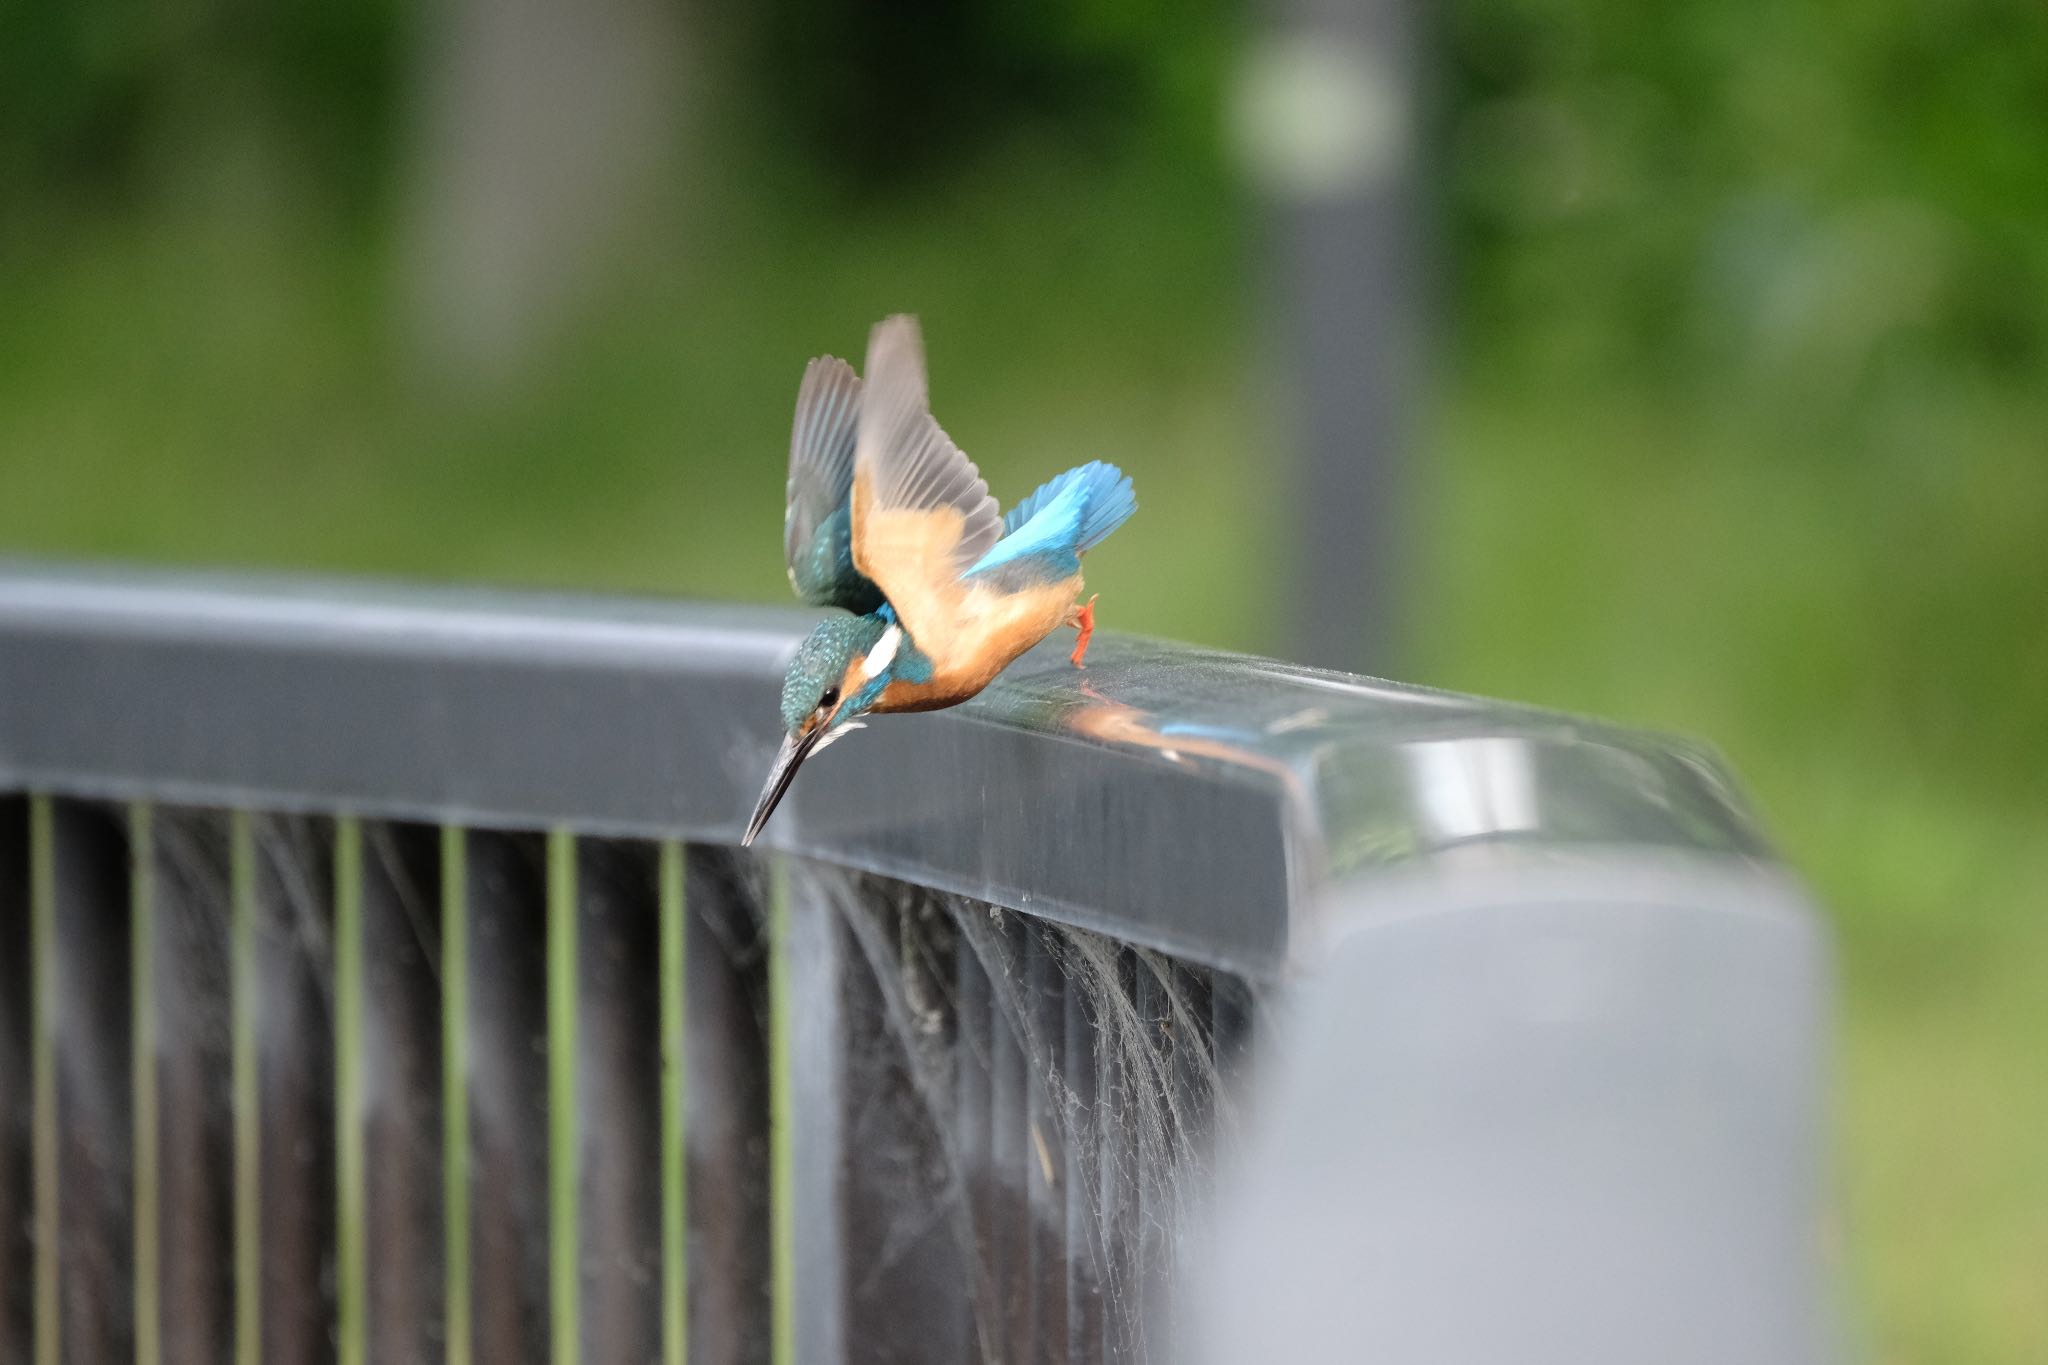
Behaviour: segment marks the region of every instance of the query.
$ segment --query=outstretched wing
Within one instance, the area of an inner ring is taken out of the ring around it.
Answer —
[[[842,607],[861,614],[880,606],[881,592],[854,565],[851,543],[850,501],[861,400],[861,381],[845,361],[822,356],[809,362],[800,387],[792,436],[785,522],[785,551],[790,581],[798,596],[813,605]]]
[[[946,639],[966,593],[960,580],[1002,533],[1000,510],[975,466],[941,430],[929,412],[922,344],[915,319],[901,314],[879,323],[871,334],[854,469],[852,528],[854,564],[882,590],[908,632],[928,652]]]

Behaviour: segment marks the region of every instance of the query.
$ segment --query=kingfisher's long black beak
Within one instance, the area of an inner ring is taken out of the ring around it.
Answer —
[[[802,762],[818,745],[829,727],[823,724],[813,725],[808,733],[786,735],[741,842],[741,847],[750,846],[763,828],[789,787]]]

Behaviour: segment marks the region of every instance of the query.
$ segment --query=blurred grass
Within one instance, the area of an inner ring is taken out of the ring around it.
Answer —
[[[926,314],[938,403],[1007,502],[1081,452],[1153,451],[1201,476],[1149,480],[1146,517],[1100,553],[1101,573],[1206,538],[1223,555],[1181,554],[1174,576],[1139,575],[1123,618],[1167,633],[1212,635],[1253,618],[1253,581],[1239,509],[1264,502],[1257,470],[1238,465],[1237,244],[1215,231],[1215,185],[1145,184],[1119,166],[1077,189],[1070,174],[1013,162],[985,182],[961,187],[937,224],[922,209],[849,221],[805,204],[726,204],[677,228],[687,253],[626,274],[579,332],[513,394],[482,401],[403,368],[379,304],[386,288],[374,246],[303,220],[83,223],[50,229],[62,247],[1,257],[0,448],[20,452],[0,514],[0,542],[18,552],[87,552],[155,561],[301,565],[529,583],[574,583],[715,597],[778,598],[785,591],[778,539],[792,376],[819,350],[859,356],[869,323],[892,309]],[[1187,283],[1162,295],[1160,275]]]
[[[926,315],[938,410],[1006,502],[1077,459],[1113,457],[1134,473],[1145,511],[1090,559],[1106,625],[1247,648],[1271,647],[1281,469],[1247,275],[1253,231],[1220,170],[1140,146],[1078,165],[1028,141],[911,204],[840,199],[772,180],[676,211],[670,242],[632,265],[515,392],[486,399],[411,368],[389,332],[384,244],[289,198],[202,200],[140,215],[58,210],[0,251],[0,546],[11,552],[316,569],[782,601],[779,528],[790,397],[804,358],[824,349],[857,356],[870,321],[896,308]],[[1520,266],[1459,315],[1465,334],[1419,469],[1411,674],[1419,680],[1702,734],[1726,750],[1839,924],[1844,982],[1840,1168],[1853,1302],[1882,1362],[2026,1362],[2048,1358],[2048,989],[2048,630],[2048,400],[2027,377],[1898,361],[1884,345],[1792,327],[1783,366],[1625,364],[1626,326],[1569,310],[1532,329],[1558,297],[1555,279]]]

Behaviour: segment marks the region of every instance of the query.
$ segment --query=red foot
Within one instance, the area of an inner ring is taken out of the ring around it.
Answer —
[[[1072,611],[1069,624],[1075,625],[1079,632],[1075,648],[1070,658],[1072,665],[1078,668],[1085,667],[1084,657],[1095,629],[1094,604],[1098,595],[1092,595],[1086,604]]]

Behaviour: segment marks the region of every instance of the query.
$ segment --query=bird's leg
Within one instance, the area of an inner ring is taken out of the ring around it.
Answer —
[[[1070,662],[1077,668],[1085,667],[1083,660],[1095,629],[1094,605],[1098,594],[1091,596],[1086,604],[1070,607],[1065,624],[1077,628],[1079,635]]]

